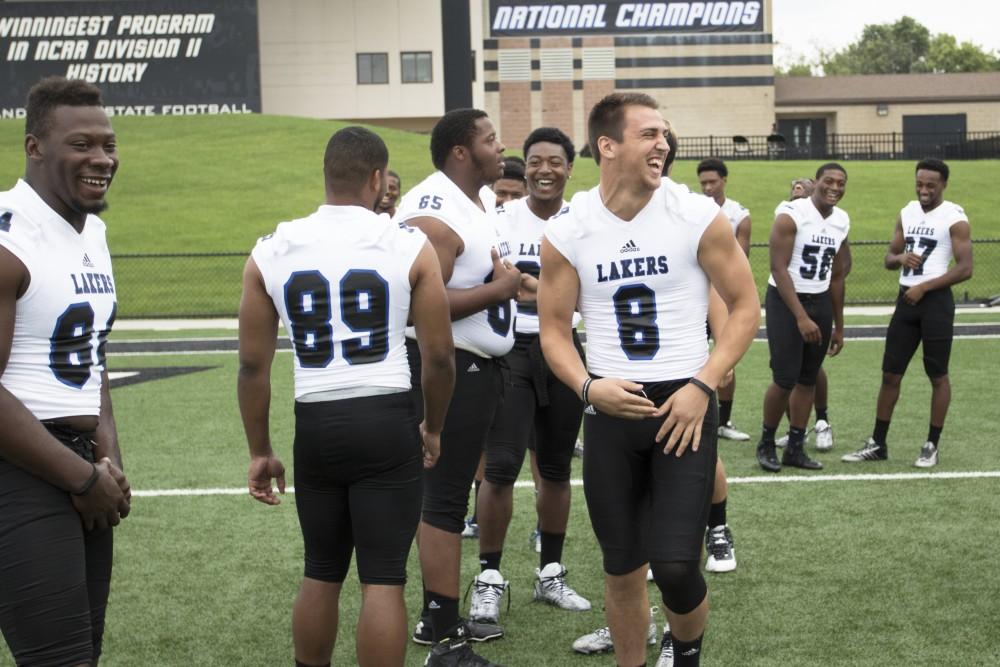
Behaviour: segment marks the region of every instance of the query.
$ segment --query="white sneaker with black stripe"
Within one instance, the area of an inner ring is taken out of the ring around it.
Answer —
[[[567,584],[566,579],[567,569],[557,562],[547,564],[542,570],[536,569],[536,580],[534,584],[534,600],[546,602],[562,609],[572,611],[587,611],[591,609],[591,603],[576,592]]]
[[[665,625],[660,647],[660,654],[654,667],[673,667],[674,663],[674,653],[672,640],[672,636],[670,630],[669,625]]]
[[[578,638],[572,645],[573,650],[579,653],[586,654],[609,652],[614,650],[613,642],[609,627],[605,626]],[[647,644],[651,646],[656,644],[657,638],[657,626],[655,620],[655,614],[659,607],[653,606],[650,610],[650,620],[647,633]]]
[[[888,460],[887,447],[876,443],[873,438],[869,437],[862,447],[855,451],[847,454],[841,457],[841,462],[854,462],[877,461]]]
[[[470,586],[472,593],[469,614],[469,619],[473,621],[497,624],[499,620],[500,602],[509,585],[498,570],[492,569],[486,569],[476,576]]]
[[[708,554],[705,567],[706,571],[720,573],[729,572],[735,570],[737,565],[734,552],[732,532],[727,525],[713,527],[706,534],[706,550]]]
[[[930,468],[936,466],[938,463],[938,447],[928,440],[923,446],[917,460],[915,461],[914,466],[920,468]]]

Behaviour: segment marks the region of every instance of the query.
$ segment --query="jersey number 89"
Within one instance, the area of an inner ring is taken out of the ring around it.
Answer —
[[[376,271],[353,269],[344,274],[339,285],[340,321],[353,332],[362,333],[359,337],[343,339],[341,343],[343,357],[350,364],[369,364],[384,360],[388,352],[389,289],[387,283]],[[302,368],[326,368],[335,357],[330,284],[321,272],[313,270],[293,273],[285,285],[285,302],[296,355]]]

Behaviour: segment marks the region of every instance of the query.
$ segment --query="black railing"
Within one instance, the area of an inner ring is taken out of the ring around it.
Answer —
[[[792,138],[777,134],[753,136],[715,136],[683,137],[679,154],[682,159],[700,159],[711,157],[730,159],[765,159],[884,160],[902,159],[913,160],[929,157],[948,159],[977,159],[1000,158],[1000,131],[985,132],[891,133],[836,133],[826,135],[825,139],[816,138],[812,141],[796,143]]]
[[[123,254],[113,256],[120,318],[232,317],[237,314],[243,269],[247,255],[241,252],[158,254]],[[887,246],[887,241],[852,241],[853,269],[847,281],[847,304],[887,304],[894,302],[898,289],[898,272],[883,269],[883,259]],[[973,279],[954,287],[956,301],[985,303],[1000,294],[1000,239],[979,239],[974,241],[975,269]],[[750,259],[757,286],[762,296],[766,287],[769,270],[766,243],[753,244]]]

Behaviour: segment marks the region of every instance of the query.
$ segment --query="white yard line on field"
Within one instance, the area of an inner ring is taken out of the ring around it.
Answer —
[[[954,472],[838,474],[815,475],[734,477],[728,479],[728,484],[787,483],[886,481],[949,480],[981,479],[986,478],[1000,478],[1000,471],[956,471]],[[165,489],[133,490],[133,496],[138,497],[216,496],[243,495],[248,493],[247,488],[196,488],[188,489]],[[533,488],[533,482],[526,480],[515,482],[515,488]],[[583,485],[582,479],[571,479],[571,486],[579,487]],[[294,487],[288,487],[287,492],[294,493]]]

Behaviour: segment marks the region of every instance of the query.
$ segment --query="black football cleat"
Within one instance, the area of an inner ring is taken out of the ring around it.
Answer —
[[[776,447],[773,441],[768,442],[763,440],[757,444],[756,454],[757,462],[763,470],[770,472],[779,472],[781,468],[776,455]]]

